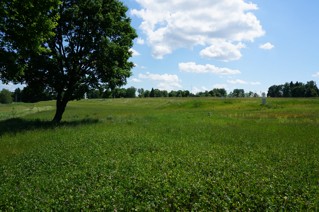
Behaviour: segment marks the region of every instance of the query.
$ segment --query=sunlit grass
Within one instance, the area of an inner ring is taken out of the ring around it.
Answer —
[[[60,125],[49,124],[55,110],[47,110],[0,121],[0,210],[43,210],[94,210],[103,209],[108,211],[133,210],[200,210],[209,211],[240,210],[244,211],[283,210],[293,211],[318,210],[319,182],[319,130],[319,99],[267,99],[267,105],[263,106],[260,99],[165,98],[161,99],[132,99],[86,100],[70,102]],[[54,102],[41,102],[37,107],[54,106]],[[0,112],[10,112],[10,106],[0,107]],[[23,104],[23,108],[30,108],[32,104]]]
[[[54,103],[52,102],[43,102],[41,103],[28,104],[24,103],[14,103],[9,105],[1,104],[0,105],[0,121],[3,120],[11,118],[13,118],[25,116],[29,114],[40,113],[38,112],[54,110]]]

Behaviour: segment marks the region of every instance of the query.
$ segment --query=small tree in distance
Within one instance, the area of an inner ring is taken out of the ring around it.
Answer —
[[[9,90],[5,89],[3,89],[0,93],[0,103],[3,104],[11,104],[13,101],[12,94]]]

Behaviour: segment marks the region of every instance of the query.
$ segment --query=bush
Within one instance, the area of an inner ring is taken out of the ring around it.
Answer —
[[[3,104],[11,104],[13,100],[12,95],[12,94],[9,90],[5,89],[3,89],[0,93],[0,103]]]

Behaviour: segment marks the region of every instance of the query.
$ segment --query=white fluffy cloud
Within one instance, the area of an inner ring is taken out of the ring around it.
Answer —
[[[142,39],[141,38],[137,38],[136,42],[138,43],[136,44],[142,45],[146,42]]]
[[[260,44],[260,48],[266,50],[270,50],[274,48],[275,46],[269,42],[266,43],[261,45]]]
[[[25,85],[17,84],[16,85],[12,83],[4,84],[1,83],[1,80],[0,83],[0,92],[2,89],[6,89],[12,91],[13,91],[18,88],[21,89],[22,89],[26,86]]]
[[[200,53],[204,56],[213,57],[224,60],[232,60],[240,58],[241,55],[239,51],[242,47],[237,45],[243,42],[252,41],[256,38],[265,35],[260,22],[252,12],[250,12],[258,9],[257,5],[252,3],[248,3],[243,0],[203,0],[199,1],[179,0],[172,0],[168,1],[158,0],[136,0],[142,8],[131,10],[131,14],[140,17],[142,20],[140,27],[147,39],[147,43],[151,46],[153,56],[159,59],[179,48],[190,48],[197,45],[201,45],[205,49]],[[224,43],[222,47],[217,44],[221,41]],[[216,54],[220,49],[223,53]],[[234,50],[234,54],[229,52]]]
[[[200,52],[200,54],[202,57],[213,58],[225,61],[236,60],[240,59],[242,56],[240,49],[245,48],[245,46],[243,43],[239,43],[236,45],[229,42],[226,42],[222,40],[220,41],[216,41],[215,43],[208,47],[204,49]]]
[[[131,82],[137,83],[141,82],[141,80],[137,78],[133,78],[132,77]]]
[[[207,64],[203,65],[197,64],[194,62],[188,62],[184,63],[179,63],[179,70],[183,72],[196,73],[211,73],[219,75],[232,75],[239,74],[242,73],[238,70],[231,69],[227,68],[222,68],[214,66],[215,65]]]
[[[146,79],[154,81],[158,83],[157,86],[158,89],[167,90],[171,90],[178,89],[182,87],[180,83],[181,83],[181,81],[178,77],[177,75],[165,74],[152,74],[148,72],[149,73],[143,74],[139,74],[138,78],[139,77],[141,79]]]

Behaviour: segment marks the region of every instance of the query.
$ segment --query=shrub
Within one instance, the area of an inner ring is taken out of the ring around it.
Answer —
[[[0,103],[3,104],[11,104],[13,100],[12,98],[12,94],[9,90],[5,89],[3,89],[0,93]]]

